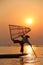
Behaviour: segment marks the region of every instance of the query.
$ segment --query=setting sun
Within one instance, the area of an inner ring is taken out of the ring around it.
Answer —
[[[26,19],[27,24],[32,24],[32,20],[33,19],[30,18]]]

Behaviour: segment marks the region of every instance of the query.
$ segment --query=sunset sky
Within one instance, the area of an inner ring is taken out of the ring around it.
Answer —
[[[35,45],[39,44],[43,44],[43,0],[0,0],[0,45],[7,45],[11,44],[12,46],[12,43],[10,39],[9,28],[9,26],[7,25],[11,24],[25,26],[27,26],[31,28],[31,32],[29,33],[30,37],[30,40],[31,44],[37,44]],[[32,23],[31,24],[27,23],[27,19],[29,19],[29,17],[32,21]]]

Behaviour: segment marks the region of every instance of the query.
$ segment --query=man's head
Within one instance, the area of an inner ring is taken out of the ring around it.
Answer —
[[[31,37],[27,35],[24,37],[29,38]]]

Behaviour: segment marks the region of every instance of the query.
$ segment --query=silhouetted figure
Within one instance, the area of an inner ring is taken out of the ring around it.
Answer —
[[[26,35],[25,36],[21,35],[22,39],[21,41],[19,40],[13,40],[15,39],[11,40],[15,43],[19,43],[21,46],[21,50],[20,50],[23,54],[24,48],[23,50],[24,44],[24,43],[28,43],[31,47],[32,46],[29,41],[28,38],[30,38],[30,36]]]

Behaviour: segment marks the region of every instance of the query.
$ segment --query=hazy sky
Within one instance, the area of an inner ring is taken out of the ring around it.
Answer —
[[[27,26],[28,25],[29,26],[28,24],[26,24],[25,19],[28,18],[32,18],[33,20],[33,22],[30,26],[31,28],[31,32],[29,33],[31,38],[30,39],[31,43],[34,44],[43,44],[43,0],[0,0],[0,45],[7,45],[11,44],[12,46],[12,43],[10,39],[9,28],[9,26],[7,25],[11,24],[18,25],[22,25]]]

